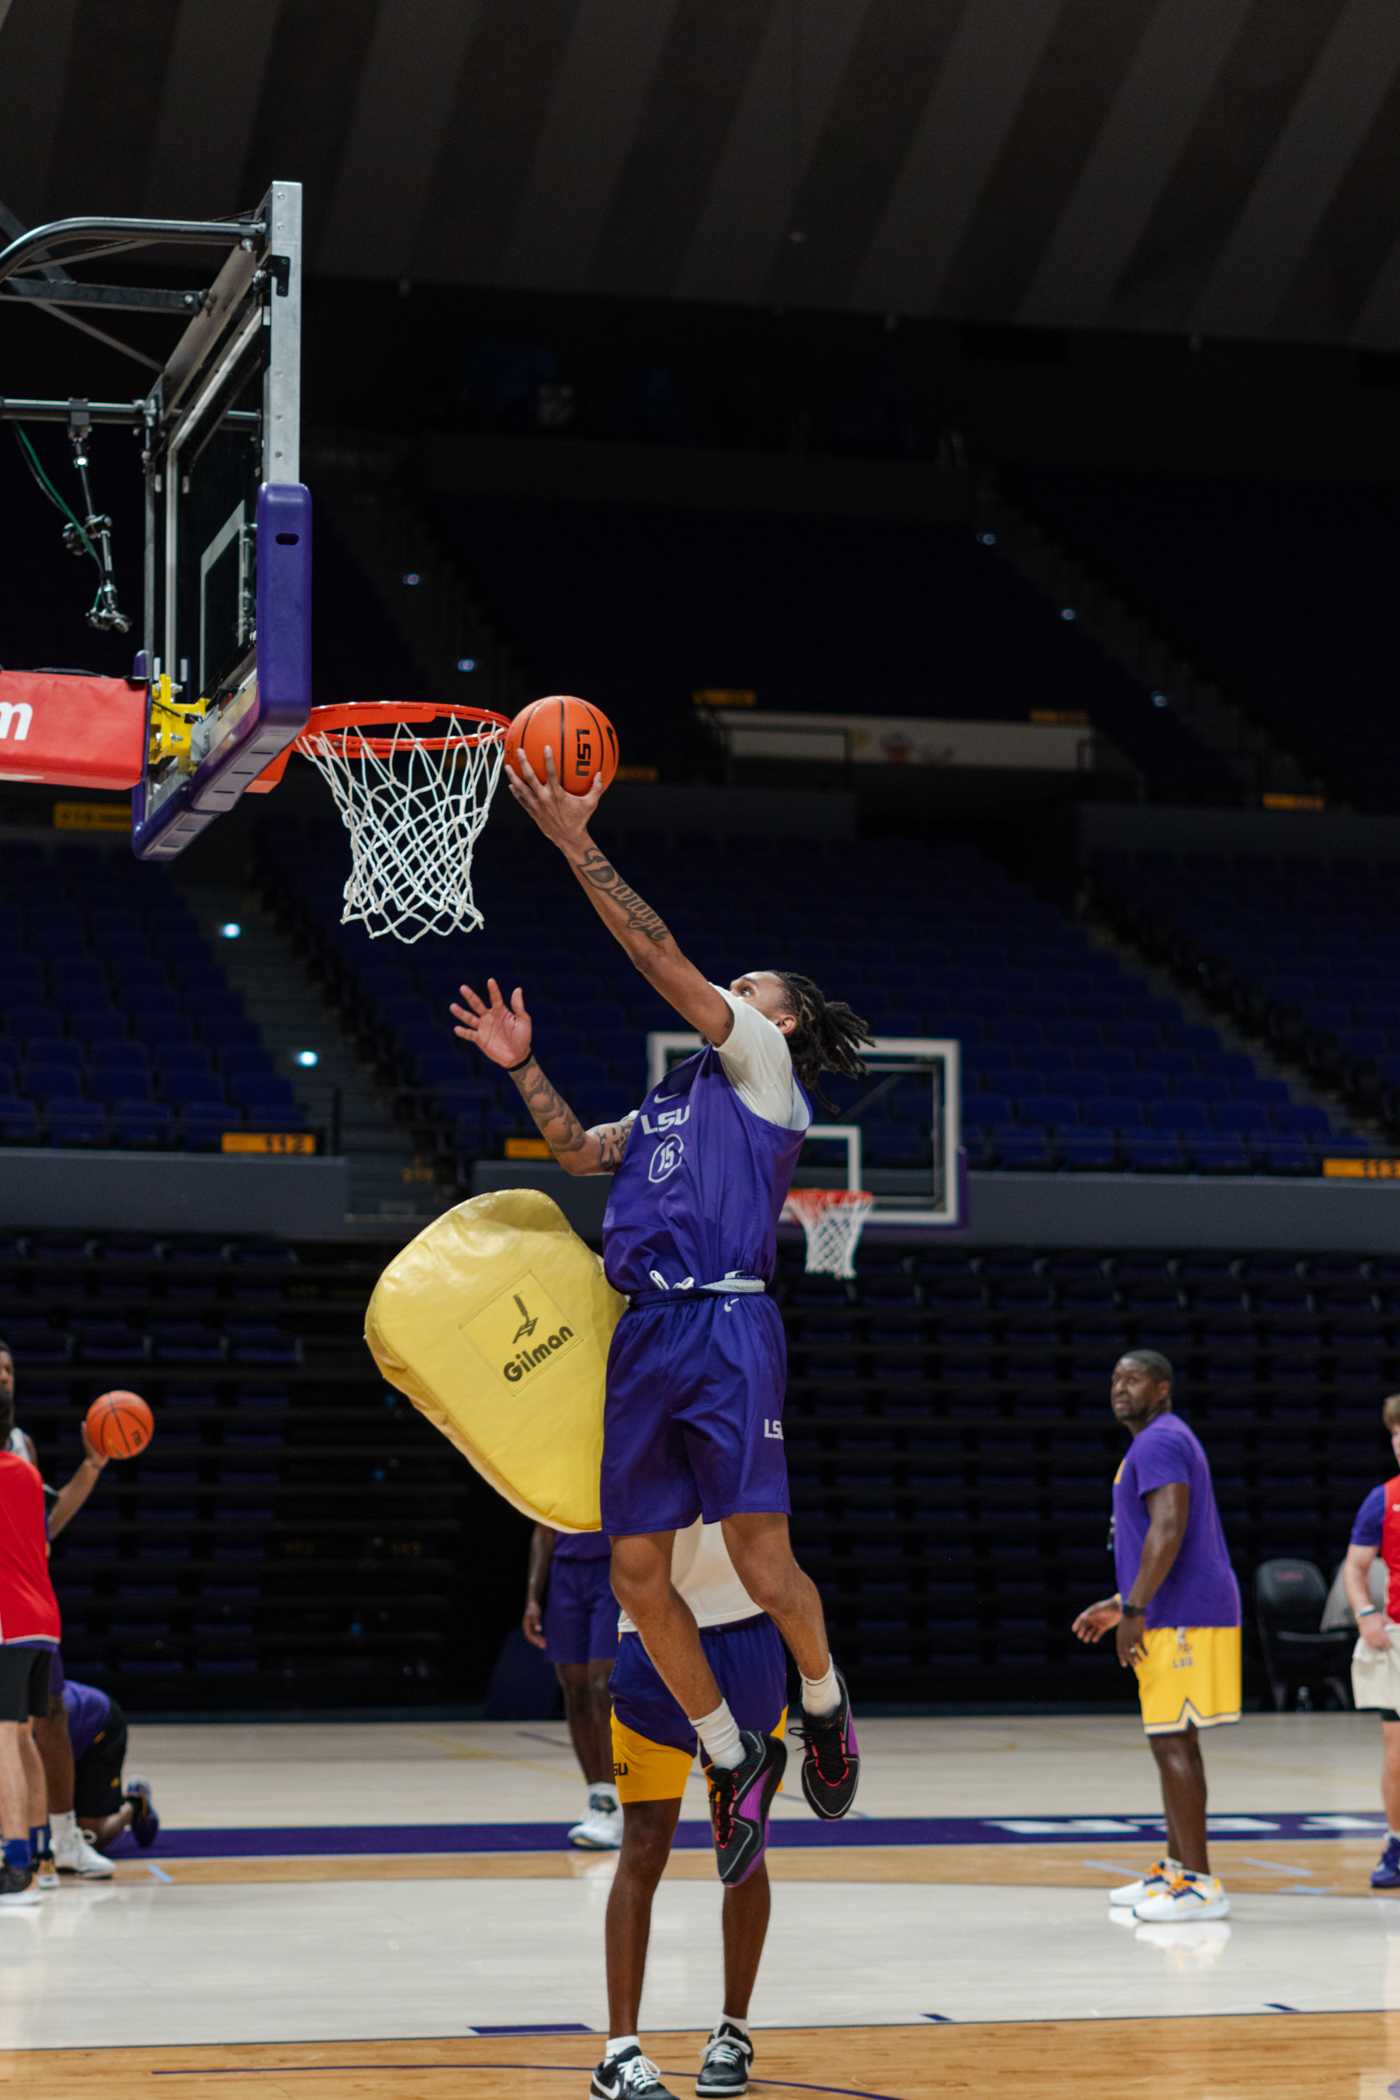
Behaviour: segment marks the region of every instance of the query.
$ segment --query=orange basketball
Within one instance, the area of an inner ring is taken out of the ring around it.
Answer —
[[[125,1390],[113,1390],[94,1400],[85,1417],[85,1427],[88,1438],[97,1450],[109,1459],[123,1459],[138,1455],[150,1442],[154,1429],[153,1415],[148,1403],[136,1393]]]
[[[504,763],[519,773],[518,754],[522,751],[539,780],[546,779],[545,747],[552,749],[561,787],[571,794],[585,795],[599,772],[606,788],[612,782],[618,763],[618,742],[612,723],[594,705],[574,696],[549,696],[529,704],[511,721],[504,741]]]

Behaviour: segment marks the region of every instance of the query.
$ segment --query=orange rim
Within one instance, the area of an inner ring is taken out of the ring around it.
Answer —
[[[805,1209],[816,1210],[837,1206],[873,1203],[874,1199],[870,1192],[853,1190],[837,1190],[806,1189],[790,1191],[787,1200],[788,1206],[796,1212]]]
[[[319,736],[344,732],[341,748],[346,757],[354,758],[369,752],[381,757],[391,755],[397,746],[394,738],[362,733],[379,725],[388,728],[429,722],[446,717],[478,723],[483,726],[475,733],[417,737],[413,741],[423,749],[437,751],[473,747],[510,728],[509,719],[492,711],[443,703],[416,703],[386,701],[333,704],[313,709],[295,747],[306,756],[309,743]]]

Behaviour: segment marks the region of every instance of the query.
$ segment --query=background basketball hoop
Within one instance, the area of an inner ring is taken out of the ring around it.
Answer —
[[[472,894],[472,854],[499,779],[507,718],[488,711],[429,703],[367,702],[315,708],[292,748],[311,761],[328,784],[349,836],[352,866],[343,891],[342,923],[362,923],[372,938],[387,933],[408,944],[428,934],[475,930],[483,921]],[[251,785],[254,793],[275,789],[285,769],[288,750]],[[421,733],[432,722],[442,726],[433,734]]]
[[[806,1240],[805,1270],[810,1274],[826,1274],[849,1280],[856,1275],[855,1256],[862,1229],[876,1201],[872,1193],[857,1190],[808,1188],[790,1191],[780,1214],[781,1220],[799,1222]]]

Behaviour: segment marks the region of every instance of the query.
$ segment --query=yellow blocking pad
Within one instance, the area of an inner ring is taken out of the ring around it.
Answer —
[[[1203,1729],[1240,1720],[1242,1698],[1241,1628],[1159,1627],[1144,1632],[1145,1659],[1135,1666],[1144,1728],[1148,1735],[1184,1732],[1191,1724]]]
[[[375,1286],[366,1315],[366,1341],[381,1372],[444,1434],[492,1487],[523,1514],[567,1533],[599,1530],[605,1364],[611,1335],[625,1302],[606,1282],[601,1261],[573,1231],[555,1202],[536,1190],[503,1190],[473,1198],[435,1220],[393,1259]]]
[[[697,1754],[654,1742],[623,1724],[613,1711],[610,1722],[614,1764],[614,1777],[622,1804],[682,1799]],[[784,1740],[788,1709],[784,1706],[775,1726],[767,1732]],[[784,1791],[782,1781],[776,1791]]]

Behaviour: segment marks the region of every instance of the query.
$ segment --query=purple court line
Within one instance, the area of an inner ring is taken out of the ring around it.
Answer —
[[[417,2073],[501,2070],[555,2073],[578,2077],[581,2067],[546,2064],[507,2064],[462,2062],[437,2064],[365,2063],[326,2065],[202,2067],[192,2072],[188,2067],[150,2071],[152,2077],[208,2078],[222,2076],[243,2076],[331,2075],[364,2071],[384,2072],[409,2071]],[[765,2077],[762,2084],[778,2089],[807,2092],[839,2100],[904,2100],[904,2096],[774,2079]],[[692,2075],[660,2067],[663,2074],[686,2080]]]
[[[228,1828],[193,1830],[163,1829],[160,1840],[161,1858],[309,1857],[335,1855],[425,1855],[566,1850],[562,1819],[552,1822],[351,1826]],[[1107,1819],[1043,1817],[1034,1832],[1005,1826],[1022,1819],[868,1817],[858,1822],[773,1821],[769,1841],[776,1849],[863,1846],[1054,1844],[1084,1845],[1086,1840],[1141,1837],[1160,1826],[1160,1813]],[[1296,1813],[1254,1818],[1248,1836],[1256,1842],[1327,1841],[1370,1834],[1368,1830],[1311,1827],[1321,1819]],[[708,1822],[681,1821],[673,1842],[679,1850],[705,1850],[712,1841]],[[1085,1830],[1083,1823],[1110,1819],[1127,1826],[1120,1831]],[[1232,1835],[1228,1827],[1214,1832],[1218,1838]],[[1368,1821],[1379,1829],[1381,1819],[1373,1814]]]

